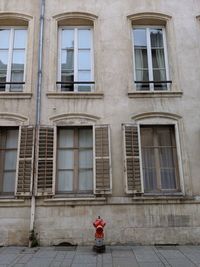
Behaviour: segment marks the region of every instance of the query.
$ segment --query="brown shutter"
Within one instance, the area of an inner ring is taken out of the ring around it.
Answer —
[[[16,183],[16,187],[15,194],[18,196],[29,196],[32,194],[33,174],[34,149],[34,145],[35,131],[33,127],[31,126],[21,126],[19,130],[18,157],[17,162]]]
[[[140,163],[141,157],[140,157],[139,136],[139,127],[136,125],[123,125],[124,146],[125,146],[124,152],[125,156],[125,166],[126,186],[126,192],[129,193],[143,193],[141,175]]]
[[[54,192],[53,175],[54,177],[54,128],[52,127],[40,127],[39,130],[39,142],[37,164],[37,195],[52,195]]]
[[[108,126],[109,125],[95,125],[94,128],[94,177],[95,175],[94,184],[94,190],[96,194],[100,194],[111,193],[112,187],[112,173],[111,168],[110,137],[110,130]]]

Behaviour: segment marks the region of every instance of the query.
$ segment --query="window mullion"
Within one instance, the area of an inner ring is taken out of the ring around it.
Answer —
[[[153,81],[153,72],[152,57],[151,45],[150,34],[150,28],[146,28],[146,32],[147,44],[147,51],[148,63],[148,67],[149,81]],[[150,83],[149,85],[150,87],[150,91],[153,91],[154,89],[154,84]]]
[[[11,82],[11,75],[12,59],[13,55],[14,39],[14,30],[12,27],[10,30],[9,42],[8,57],[7,73],[7,77],[6,82]],[[6,91],[9,91],[11,86],[10,85],[6,85]]]
[[[78,28],[75,28],[74,31],[74,81],[78,81]],[[77,92],[78,90],[78,84],[75,84],[74,87],[74,91]]]

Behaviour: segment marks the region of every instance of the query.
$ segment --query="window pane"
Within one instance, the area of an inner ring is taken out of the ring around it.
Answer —
[[[13,50],[12,65],[12,69],[17,70],[22,70],[24,69],[25,53],[24,51],[19,50],[15,50],[14,52]]]
[[[61,66],[62,70],[68,70],[66,69],[70,70],[68,69],[73,70],[74,68],[74,50],[72,49],[68,49],[66,50],[62,50]]]
[[[73,48],[74,46],[74,32],[73,28],[72,30],[67,29],[69,30],[62,30],[62,39],[61,48]]]
[[[1,48],[5,49],[7,48],[8,50],[9,46],[9,42],[10,30],[8,30],[0,29],[0,50]]]
[[[73,71],[62,71],[61,76],[61,82],[73,82],[74,80],[74,75]],[[74,91],[74,85],[73,83],[71,84],[62,84],[61,87],[61,91]]]
[[[157,81],[165,81],[166,79],[166,71],[165,70],[161,70],[157,69],[156,71],[154,68],[153,72],[154,80]]]
[[[58,147],[61,148],[72,148],[73,146],[74,130],[72,129],[60,129],[59,132],[58,143]]]
[[[147,82],[149,81],[149,77],[148,70],[137,70],[136,68],[136,81],[147,81]],[[141,83],[143,82],[139,83],[136,84],[137,90],[149,90],[149,83]]]
[[[143,169],[144,184],[144,188],[145,192],[149,192],[156,191],[157,188],[156,173],[155,169]]]
[[[0,50],[0,70],[7,70],[8,56],[8,51],[7,50],[3,51],[5,50]]]
[[[91,30],[87,29],[82,29],[80,30],[79,28],[78,33],[78,48],[90,48],[91,46]]]
[[[18,143],[18,130],[14,130],[14,129],[12,130],[7,130],[6,143],[6,149],[15,148],[17,149]]]
[[[79,50],[78,55],[78,67],[79,71],[80,69],[84,70],[82,69],[90,70],[91,68],[91,61],[90,50]]]
[[[59,150],[58,153],[58,169],[73,169],[74,163],[74,152],[70,150]]]
[[[6,172],[4,173],[3,182],[3,192],[14,192],[15,186],[15,179],[16,173],[14,172]]]
[[[58,191],[62,192],[63,191],[72,191],[73,189],[73,171],[58,171]]]
[[[151,45],[152,49],[154,47],[163,47],[163,38],[162,29],[150,29],[150,33]]]
[[[79,129],[79,147],[81,148],[86,147],[84,148],[91,147],[93,146],[92,132],[92,129],[87,128],[89,129],[84,128],[86,129]]]
[[[0,82],[6,82],[6,71],[1,71],[0,69]],[[0,84],[0,91],[5,91],[5,85],[4,84]]]
[[[84,191],[88,190],[92,190],[93,188],[93,174],[92,170],[82,170],[80,171],[79,172],[79,190]]]
[[[152,58],[153,68],[164,68],[165,70],[165,62],[164,53],[164,49],[152,49]]]
[[[25,48],[26,46],[27,30],[23,29],[25,30],[15,30],[14,35],[14,48]]]
[[[137,47],[143,47],[143,48],[147,46],[146,33],[146,29],[135,29],[133,30],[134,38],[134,46]]]
[[[4,169],[5,170],[16,170],[16,165],[17,151],[6,151],[5,154]]]
[[[162,169],[161,172],[161,185],[163,190],[165,189],[169,190],[170,188],[171,190],[176,189],[175,171],[174,169],[173,169]]]
[[[92,150],[89,150],[85,151],[80,151],[79,154],[79,168],[92,168],[93,164],[93,152]]]
[[[134,66],[138,69],[139,68],[146,68],[148,69],[147,53],[147,50],[145,49],[135,49],[135,65],[137,66]]]

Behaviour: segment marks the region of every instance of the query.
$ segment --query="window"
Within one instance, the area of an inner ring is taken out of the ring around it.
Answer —
[[[2,128],[1,126],[0,131],[0,193],[3,194],[14,194],[15,186],[16,166],[17,155],[18,139],[18,129],[14,128]]]
[[[181,187],[180,180],[182,178],[182,174],[180,166],[180,162],[177,161],[180,156],[178,143],[175,132],[176,126],[167,124],[163,125],[143,124],[129,124],[123,126],[125,153],[125,166],[126,188],[126,193],[142,193],[165,194],[179,192],[183,190]]]
[[[58,131],[57,161],[57,191],[61,193],[62,192],[70,192],[75,193],[88,192],[92,192],[93,188],[93,144],[92,127],[74,127],[72,128],[59,128]]]
[[[141,126],[141,142],[142,164],[143,176],[144,188],[144,192],[152,192],[171,191],[175,191],[179,190],[179,175],[178,168],[177,151],[175,139],[175,134],[173,126]]]
[[[60,37],[59,48],[59,67],[58,80],[62,82],[57,82],[57,83],[61,90],[67,92],[88,92],[92,91],[93,77],[93,63],[92,38],[92,28],[89,26],[86,27],[82,26],[77,27],[60,27],[59,32]]]
[[[0,28],[0,91],[6,91],[15,92],[22,91],[23,86],[24,82],[25,68],[26,41],[27,37],[27,29],[20,27],[10,27],[8,28]]]
[[[166,40],[165,33],[165,27],[158,27],[154,26],[148,27],[139,26],[133,28],[134,55],[135,63],[135,82],[137,90],[152,91],[164,90],[168,90],[170,85],[168,69],[167,58]]]

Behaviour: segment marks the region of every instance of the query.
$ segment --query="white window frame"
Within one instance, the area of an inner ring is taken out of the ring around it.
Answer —
[[[82,196],[93,195],[95,194],[95,188],[94,186],[96,185],[95,174],[96,169],[95,168],[95,137],[94,133],[95,125],[93,124],[68,124],[66,125],[58,125],[54,127],[54,160],[53,179],[53,194],[56,195],[62,195],[69,196],[78,195]],[[72,128],[74,127],[80,127],[78,128],[84,127],[82,128],[86,127],[91,128],[92,134],[92,141],[93,147],[92,151],[93,157],[92,162],[93,166],[92,183],[93,181],[92,192],[90,193],[86,193],[82,192],[78,193],[73,191],[71,192],[61,193],[57,192],[57,185],[58,179],[57,172],[58,160],[57,153],[58,145],[57,147],[58,136],[57,138],[59,128]]]
[[[145,29],[146,31],[147,49],[147,55],[148,67],[149,81],[154,81],[153,76],[152,53],[151,50],[150,29],[155,29],[157,28],[162,29],[163,36],[164,54],[165,66],[166,74],[166,78],[168,82],[169,80],[169,69],[168,58],[167,47],[166,32],[166,28],[163,26],[149,26],[147,25],[141,26],[134,25],[132,28],[132,34],[133,52],[134,71],[134,76],[136,79],[136,73],[135,54],[134,36],[133,31],[135,29]],[[154,91],[158,92],[169,91],[171,86],[169,85],[171,84],[167,83],[167,89],[165,90],[154,90],[154,84],[150,83],[149,86],[149,90],[145,90],[145,92],[152,91],[150,92]]]
[[[153,119],[154,120],[142,122],[138,122],[139,132],[139,149],[141,157],[140,160],[141,180],[143,188],[144,191],[144,188],[143,169],[142,166],[143,166],[142,157],[141,143],[140,132],[141,126],[145,125],[152,126],[157,126],[161,125],[172,126],[174,127],[175,140],[176,144],[177,157],[177,161],[179,174],[179,181],[180,191],[177,191],[173,192],[169,191],[170,196],[171,195],[173,194],[175,195],[179,194],[184,195],[185,193],[184,184],[183,173],[183,169],[181,151],[180,140],[179,131],[178,122],[174,122],[170,121],[161,121],[157,122]],[[145,193],[146,195],[151,194],[155,195],[157,193],[153,192],[151,193]],[[159,193],[159,194],[164,195],[167,193],[163,192]]]
[[[91,26],[60,26],[58,32],[58,78],[57,76],[58,81],[61,81],[61,66],[62,50],[61,46],[62,36],[62,30],[65,29],[73,29],[74,31],[74,82],[78,82],[78,40],[77,42],[78,34],[78,30],[81,29],[89,29],[91,33],[91,50],[90,48],[91,54],[91,77],[90,81],[94,81],[94,56],[93,37],[93,27]],[[80,93],[82,93],[78,91],[78,84],[74,84],[74,91],[72,92]],[[94,92],[94,84],[90,84],[91,90],[88,92]],[[59,85],[58,87],[60,91],[61,89],[61,85]]]
[[[0,27],[1,30],[10,30],[9,42],[8,53],[8,60],[7,69],[6,78],[6,82],[11,82],[11,70],[13,54],[14,38],[14,31],[19,29],[27,31],[27,35],[25,47],[24,64],[24,70],[23,81],[21,82],[25,82],[26,70],[26,66],[27,48],[28,31],[28,28],[23,26],[9,26],[5,27]],[[13,93],[10,90],[11,85],[10,84],[6,84],[5,89],[6,90],[1,92],[9,92]],[[24,84],[22,84],[22,92],[24,88]],[[13,92],[15,92],[14,90]]]

